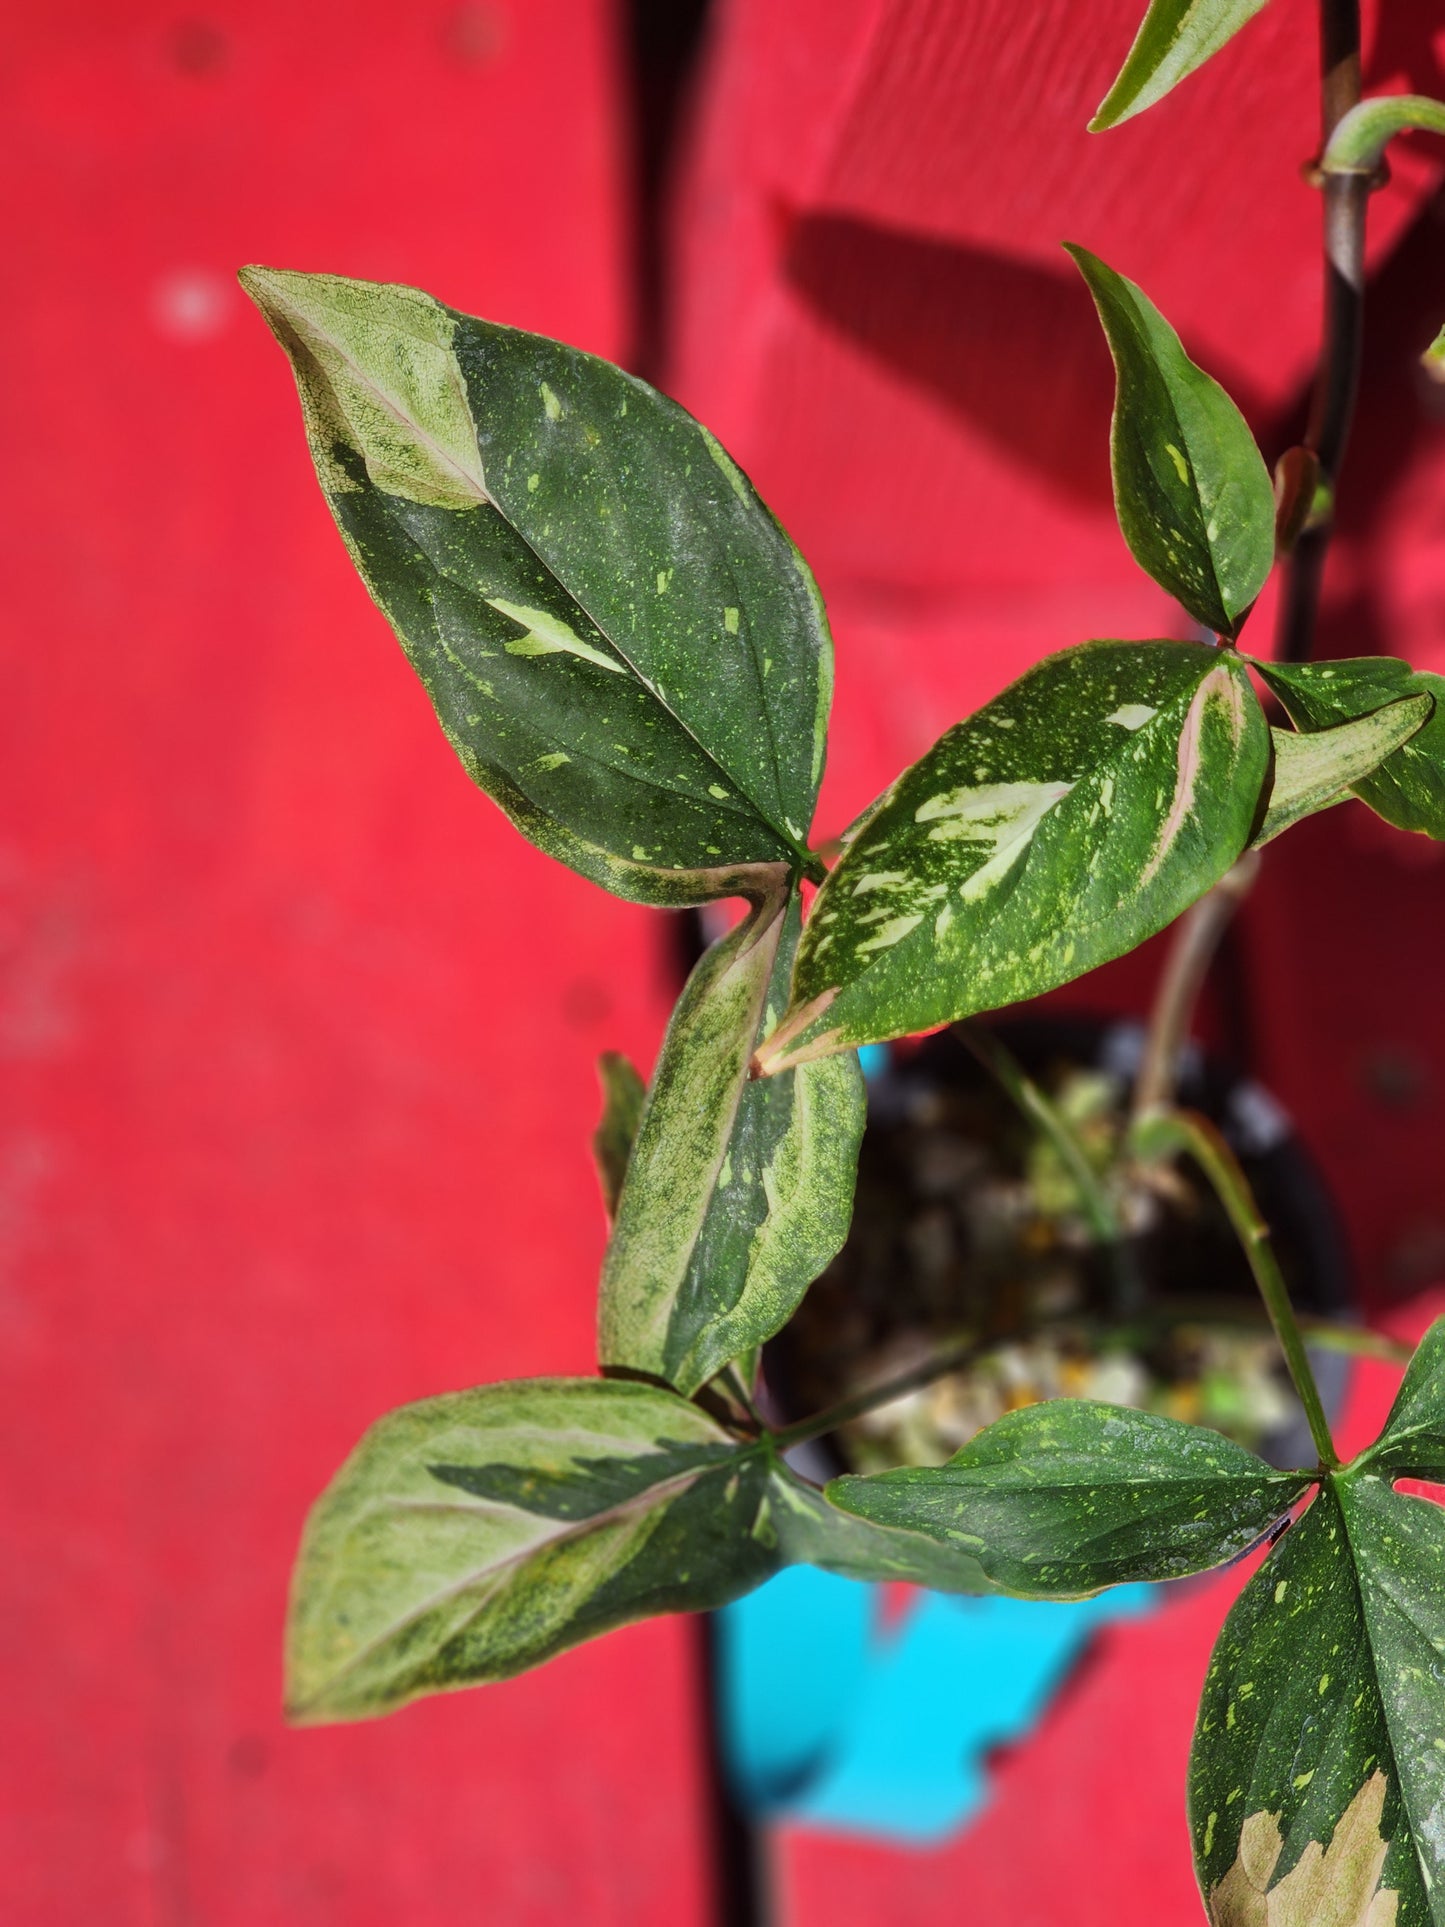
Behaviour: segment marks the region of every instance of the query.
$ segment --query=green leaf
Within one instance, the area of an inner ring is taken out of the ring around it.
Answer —
[[[604,1096],[604,1111],[593,1137],[593,1153],[608,1219],[615,1218],[619,1198],[645,1101],[646,1086],[640,1074],[622,1052],[606,1051],[598,1059],[598,1073]]]
[[[601,1277],[600,1344],[603,1366],[647,1373],[691,1394],[725,1365],[778,1331],[847,1235],[864,1113],[863,1080],[851,1054],[766,1083],[749,1078],[749,1059],[782,1007],[799,932],[801,907],[793,895],[758,907],[744,923],[709,950],[694,971],[671,1020],[640,1125]]]
[[[662,1390],[627,1382],[545,1379],[484,1388],[403,1407],[374,1425],[318,1503],[305,1532],[294,1588],[287,1649],[288,1711],[295,1720],[344,1719],[386,1711],[422,1694],[508,1677],[579,1641],[651,1612],[712,1608],[754,1585],[778,1564],[774,1535],[760,1527],[769,1463],[760,1449],[744,1449],[700,1410]]]
[[[787,1563],[808,1563],[847,1577],[874,1582],[904,1582],[952,1593],[980,1593],[994,1591],[972,1549],[940,1545],[934,1537],[909,1525],[866,1519],[836,1504],[830,1487],[826,1492],[807,1484],[779,1462],[769,1491],[770,1517]]]
[[[1442,327],[1431,343],[1422,353],[1421,362],[1427,373],[1436,381],[1445,381],[1445,327]]]
[[[1089,131],[1103,131],[1118,125],[1155,103],[1217,52],[1263,7],[1265,0],[1152,0],[1123,67],[1089,125]]]
[[[1235,636],[1273,566],[1275,517],[1272,481],[1248,426],[1223,388],[1189,359],[1173,329],[1140,289],[1084,248],[1067,246],[1091,289],[1115,363],[1118,384],[1110,439],[1116,513],[1128,546],[1141,566],[1196,619],[1220,635]]]
[[[1445,839],[1445,705],[1438,699],[1445,694],[1445,677],[1415,670],[1399,659],[1371,657],[1289,665],[1256,661],[1254,665],[1301,731],[1316,731],[1376,713],[1407,698],[1423,695],[1432,699],[1434,711],[1374,773],[1351,784],[1352,792],[1393,826]]]
[[[821,774],[832,670],[831,644],[814,580],[791,543],[717,442],[678,406],[610,364],[545,338],[471,319],[410,288],[249,267],[241,279],[292,360],[317,473],[354,562],[402,643],[467,771],[539,847],[625,898],[673,904],[744,892],[753,866],[798,862]]]
[[[1349,798],[1350,786],[1366,778],[1424,725],[1432,710],[1431,698],[1423,694],[1398,701],[1356,720],[1310,733],[1273,730],[1274,768],[1266,816],[1252,843],[1258,848],[1308,815]]]
[[[1037,1597],[1079,1597],[1118,1583],[1176,1577],[1221,1564],[1254,1544],[1308,1488],[1308,1477],[1276,1472],[1250,1452],[1214,1432],[1164,1417],[1091,1401],[1055,1399],[1013,1412],[984,1430],[945,1465],[834,1480],[826,1490],[838,1505],[869,1520],[928,1534],[943,1545],[974,1554],[990,1581],[1010,1592]]]
[[[1190,1813],[1197,1876],[1215,1927],[1318,1927],[1425,1927],[1445,1921],[1445,1843],[1437,1821],[1445,1795],[1440,1709],[1445,1670],[1445,1518],[1430,1503],[1397,1494],[1380,1478],[1351,1471],[1326,1480],[1308,1511],[1249,1582],[1230,1614],[1211,1659],[1191,1758]]]
[[[1188,644],[1096,642],[1047,658],[987,707],[949,732],[883,797],[817,895],[799,950],[789,1010],[758,1056],[766,1073],[851,1045],[909,1034],[1042,993],[1136,947],[1216,883],[1243,850],[1254,823],[1269,753],[1268,728],[1241,663],[1233,653]]]
[[[1421,1340],[1409,1364],[1386,1424],[1377,1440],[1356,1463],[1374,1472],[1408,1473],[1418,1477],[1436,1479],[1445,1476],[1445,1317],[1434,1322]]]
[[[947,1555],[922,1536],[847,1519],[775,1459],[770,1442],[735,1439],[696,1407],[662,1389],[621,1381],[544,1379],[485,1387],[400,1408],[372,1427],[314,1508],[305,1533],[294,1583],[287,1642],[287,1712],[303,1722],[359,1718],[391,1710],[421,1695],[507,1678],[593,1636],[646,1615],[717,1608],[798,1558],[861,1576],[917,1579],[952,1590],[981,1591],[987,1585],[972,1558]]]

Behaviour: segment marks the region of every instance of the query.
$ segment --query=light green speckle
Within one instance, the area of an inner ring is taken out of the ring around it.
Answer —
[[[540,484],[540,475],[537,473],[532,473],[528,475],[527,484],[527,488],[529,492],[536,492]]]
[[[540,384],[539,391],[547,418],[554,422],[560,419],[563,411],[560,400],[545,381]]]
[[[632,849],[632,855],[634,860],[640,862],[647,862],[649,853],[645,847],[638,845],[634,845]]]
[[[726,632],[734,635],[738,633],[740,612],[737,607],[724,607],[724,624]]]
[[[571,762],[571,758],[566,752],[557,751],[543,755],[537,759],[537,768],[547,771],[552,771]]]
[[[1309,1785],[1314,1776],[1314,1770],[1312,1769],[1294,1777],[1292,1785],[1297,1790],[1302,1790]]]
[[[1175,468],[1181,483],[1187,484],[1189,479],[1189,470],[1187,462],[1181,451],[1171,443],[1165,443],[1165,451],[1169,456]]]
[[[710,784],[708,787],[708,793],[717,800],[728,800],[729,792],[723,787],[716,784]]]
[[[1288,1580],[1280,1580],[1274,1590],[1274,1603],[1278,1605],[1283,1603],[1288,1589]]]

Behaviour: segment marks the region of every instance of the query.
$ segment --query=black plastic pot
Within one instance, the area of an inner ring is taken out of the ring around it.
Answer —
[[[945,1032],[894,1052],[871,1080],[853,1227],[843,1252],[813,1288],[794,1322],[766,1349],[764,1372],[770,1398],[789,1419],[825,1408],[867,1381],[867,1357],[887,1358],[892,1319],[935,1321],[940,1341],[964,1322],[1006,1341],[1027,1314],[1012,1298],[1011,1274],[968,1243],[969,1146],[987,1144],[993,1173],[1021,1170],[1036,1132],[956,1034]],[[1273,1232],[1275,1247],[1299,1312],[1348,1321],[1356,1304],[1352,1270],[1340,1223],[1320,1174],[1280,1106],[1258,1085],[1191,1051],[1179,1083],[1177,1102],[1212,1119],[1235,1150]],[[1250,1314],[1258,1306],[1253,1280],[1238,1241],[1213,1196],[1191,1185],[1192,1196],[1131,1241],[1130,1263],[1155,1311],[1183,1305],[1195,1324],[1208,1324],[1211,1306]],[[1139,1025],[1079,1017],[1033,1018],[994,1025],[993,1030],[1031,1076],[1048,1090],[1066,1070],[1098,1070],[1129,1085],[1144,1041]],[[1313,1457],[1307,1428],[1299,1415],[1264,1436],[1257,1448],[1278,1464],[1304,1464]],[[1072,1259],[1105,1324],[1109,1314],[1108,1254],[1097,1247]],[[1345,1393],[1349,1361],[1339,1353],[1316,1351],[1313,1358],[1327,1410],[1337,1411]],[[846,1441],[836,1436],[824,1442],[818,1472],[847,1468]],[[955,1248],[940,1259],[921,1232]],[[958,1129],[940,1131],[940,1114]]]

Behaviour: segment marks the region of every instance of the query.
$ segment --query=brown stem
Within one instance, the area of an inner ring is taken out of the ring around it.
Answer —
[[[1238,907],[1253,885],[1260,863],[1257,852],[1247,851],[1215,886],[1189,910],[1179,922],[1154,1001],[1132,1103],[1132,1113],[1136,1119],[1171,1102],[1178,1071],[1179,1060],[1207,974],[1223,934]]]
[[[1300,534],[1289,555],[1279,616],[1277,654],[1284,661],[1305,661],[1312,653],[1325,562],[1332,530],[1334,496],[1352,422],[1359,382],[1363,338],[1366,208],[1375,180],[1365,175],[1321,176],[1325,270],[1323,335],[1320,361],[1305,442],[1319,459],[1327,507]],[[1322,151],[1339,121],[1361,97],[1359,0],[1320,0]]]

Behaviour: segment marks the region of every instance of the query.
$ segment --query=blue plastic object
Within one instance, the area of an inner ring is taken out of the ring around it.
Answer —
[[[976,1815],[988,1799],[987,1756],[993,1748],[1028,1736],[1100,1625],[1151,1611],[1156,1589],[1138,1585],[1079,1602],[1043,1603],[921,1594],[898,1625],[883,1626],[880,1589],[806,1568],[790,1569],[720,1614],[716,1687],[725,1754],[737,1797],[753,1813],[919,1845],[937,1844]]]

